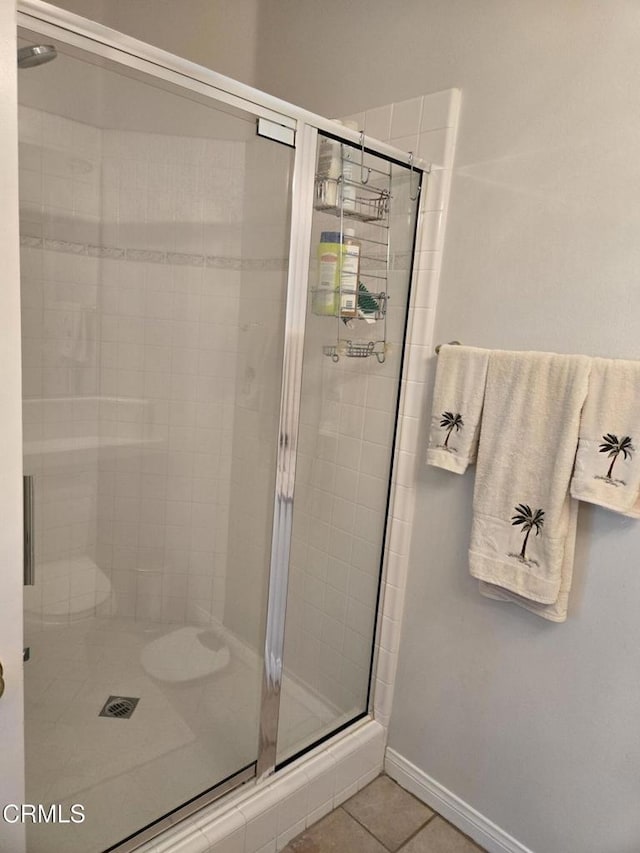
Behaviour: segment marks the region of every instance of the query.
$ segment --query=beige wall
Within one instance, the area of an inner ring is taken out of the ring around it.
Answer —
[[[549,350],[637,358],[640,293],[637,286],[639,209],[637,141],[640,135],[638,33],[638,6],[632,3],[443,0],[394,4],[353,0],[347,8],[337,0],[264,0],[260,6],[258,82],[268,91],[321,112],[340,115],[458,85],[463,99],[436,328],[438,340],[458,339],[477,346]],[[635,603],[640,597],[640,526],[594,507],[581,509],[575,584],[568,623],[554,627],[514,607],[481,599],[466,569],[473,475],[458,477],[419,465],[416,473],[418,492],[399,672],[390,738],[391,747],[536,853],[620,853],[637,849],[640,829],[637,795],[640,639]],[[424,362],[425,390],[431,386],[431,364]],[[421,434],[427,430],[425,393]],[[286,40],[286,56],[275,48]]]
[[[257,33],[257,0],[56,0],[56,5],[169,51],[245,83],[254,85]]]

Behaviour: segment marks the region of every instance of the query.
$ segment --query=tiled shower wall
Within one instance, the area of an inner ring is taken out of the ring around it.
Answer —
[[[221,497],[231,482],[231,467],[248,446],[242,429],[233,447],[230,428],[239,408],[256,421],[257,408],[230,393],[236,370],[244,371],[243,356],[227,358],[238,338],[238,283],[245,274],[237,260],[243,234],[237,223],[245,144],[145,135],[103,131],[33,110],[21,110],[25,357],[25,436],[42,489],[37,538],[40,559],[49,562],[75,555],[88,555],[102,570],[94,579],[51,576],[30,594],[29,608],[41,613],[42,601],[69,612],[102,600],[102,611],[203,621],[221,615],[225,597],[226,522]],[[309,649],[324,648],[334,665],[339,656],[331,630],[338,606],[345,676],[353,650],[364,646],[354,634],[357,604],[347,604],[347,615],[337,597],[345,580],[340,531],[347,514],[331,509],[331,520],[312,526],[293,542],[292,593],[303,607],[292,609],[291,632],[305,628],[306,637],[286,663],[318,689],[342,703],[345,682],[334,667],[321,672]],[[396,507],[410,499],[411,442],[420,371],[430,352],[420,346],[431,335],[448,168],[435,168],[423,204],[423,236],[417,258],[418,271],[406,413],[403,422]],[[356,118],[369,134],[388,139],[438,164],[451,163],[457,98],[446,92],[374,110]],[[408,546],[409,510],[396,509],[389,551],[384,628],[380,650],[382,688],[391,684],[399,624],[402,572]],[[357,428],[363,383],[356,377],[334,404],[346,407],[335,422],[338,431]],[[322,447],[310,452],[301,429],[300,485],[322,475]],[[350,502],[356,485],[353,453],[336,470],[338,499]],[[59,441],[69,435],[86,440],[79,467],[69,470]],[[246,306],[250,311],[263,284],[280,276],[276,268],[263,277],[244,277]],[[323,576],[321,598],[305,602],[304,586],[311,589],[315,557],[334,574]],[[335,518],[336,538],[317,555],[312,540]],[[317,390],[333,367],[326,359],[317,359]],[[193,198],[182,191],[204,180],[212,192]],[[389,428],[386,416],[366,418],[367,430]],[[256,542],[271,519],[251,516]],[[387,717],[390,699],[378,704],[382,720]],[[271,250],[275,239],[262,227],[262,238]],[[159,540],[160,525],[170,519],[166,537]],[[357,510],[358,533],[363,533],[363,510]],[[322,502],[320,480],[311,499]],[[275,257],[262,246],[256,256]],[[103,433],[98,456],[95,437]],[[97,526],[97,506],[105,523]],[[269,406],[277,393],[266,395]]]
[[[19,118],[20,144],[20,187],[24,427],[25,473],[35,475],[37,585],[25,589],[25,605],[28,624],[36,624],[43,618],[66,619],[71,612],[95,605],[97,584],[102,579],[95,566],[99,412],[98,333],[100,259],[88,253],[85,246],[99,242],[102,135],[100,130],[33,109],[21,108]]]
[[[223,614],[226,559],[227,514],[236,359],[239,294],[244,143],[104,130],[24,107],[21,111],[21,199],[26,473],[36,473],[38,584],[27,592],[27,609],[33,617],[65,619],[97,606],[100,614],[204,623]]]
[[[112,597],[104,612],[144,619],[205,624],[223,615],[231,441],[236,362],[244,143],[106,130],[104,134],[104,180],[103,219],[107,244],[125,253],[125,257],[104,259],[102,287],[100,388],[105,400],[101,421],[103,443],[99,464],[98,550],[101,568],[111,570]]]
[[[386,725],[390,709],[412,514],[412,497],[418,438],[417,426],[423,399],[423,380],[425,361],[432,357],[432,322],[436,296],[442,238],[458,103],[457,94],[448,92],[367,112],[363,120],[367,133],[384,138],[391,134],[394,115],[399,139],[408,136],[422,154],[444,168],[434,170],[429,182],[429,189],[421,204],[424,223],[414,282],[414,307],[411,313],[409,360],[403,384],[403,408],[392,514],[391,538],[387,552],[387,571],[376,686],[376,718]],[[382,766],[383,731],[379,729],[371,764],[364,770],[359,755],[356,767],[351,766],[349,748],[359,738],[351,734],[342,742],[294,772],[310,782],[303,798],[289,775],[279,775],[246,804],[235,805],[217,821],[201,815],[191,826],[184,824],[179,832],[197,835],[193,849],[227,849],[229,842],[248,853],[279,847],[304,826],[312,822],[376,775]],[[97,420],[94,403],[89,396],[68,410],[71,422],[83,423],[77,429],[81,435],[89,434]],[[45,386],[51,379],[38,360],[39,343],[32,346],[34,373],[25,373],[33,397],[40,398],[46,391],[38,384],[40,375]],[[37,244],[23,254],[30,279],[41,282],[42,250]],[[40,313],[44,319],[44,306],[37,284],[28,298],[34,300],[36,331]],[[35,438],[41,434],[40,406],[36,406],[39,415],[33,418]],[[400,134],[398,120],[404,114],[411,126]],[[35,333],[30,340],[44,342],[44,338]],[[296,823],[291,826],[293,803]],[[269,819],[263,801],[268,799]],[[84,262],[92,256],[80,255]],[[77,515],[70,513],[68,519],[76,519]]]
[[[433,327],[437,302],[440,271],[460,106],[460,90],[450,89],[368,111],[359,117],[367,131],[404,149],[414,151],[432,166],[427,187],[420,200],[421,223],[414,267],[412,306],[410,311],[407,341],[407,359],[403,373],[398,440],[395,459],[389,533],[385,555],[382,615],[376,648],[377,654],[374,695],[374,716],[385,727],[390,717],[399,644],[413,515],[416,474],[423,458],[418,425],[423,414],[427,365],[434,357]]]
[[[393,198],[389,231],[391,263],[386,289],[390,297],[387,319],[387,355],[383,365],[374,357],[364,359],[342,358],[336,363],[323,354],[323,346],[335,343],[338,319],[307,314],[301,419],[286,634],[285,663],[289,671],[334,706],[339,722],[364,708],[366,700],[388,486],[390,451],[395,420],[396,388],[402,350],[412,232],[407,226],[408,179],[394,173]],[[329,227],[326,218],[316,221],[312,241],[312,284],[315,280],[315,253],[321,230]],[[355,233],[380,240],[380,228],[358,225]],[[382,334],[381,324],[356,331],[359,336],[368,332],[375,337]],[[362,253],[371,255],[373,249],[364,243]],[[370,287],[374,281],[362,276]]]
[[[363,702],[354,686],[363,683],[363,672],[368,665],[386,488],[385,460],[393,430],[395,414],[388,385],[401,340],[401,329],[392,323],[402,313],[401,282],[407,275],[400,260],[389,281],[392,348],[388,365],[381,366],[371,360],[342,360],[337,365],[318,355],[326,337],[328,319],[308,316],[304,390],[290,581],[290,604],[287,614],[286,667],[344,713]],[[421,198],[421,228],[415,261],[405,377],[411,380],[403,382],[404,406],[396,450],[395,486],[385,556],[384,603],[378,647],[378,674],[376,716],[387,723],[400,625],[401,594],[409,542],[410,503],[408,493],[416,457],[417,411],[424,359],[432,357],[430,342],[460,93],[450,90],[348,116],[368,134],[418,155],[433,166]],[[399,255],[412,247],[395,246]]]

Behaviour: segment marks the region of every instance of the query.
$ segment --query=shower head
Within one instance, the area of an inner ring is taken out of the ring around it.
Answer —
[[[30,45],[18,49],[17,56],[17,63],[19,68],[28,68],[41,65],[56,58],[57,54],[56,48],[52,45]]]

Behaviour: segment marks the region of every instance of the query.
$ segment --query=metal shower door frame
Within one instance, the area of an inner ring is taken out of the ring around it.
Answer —
[[[326,132],[353,145],[364,147],[364,136],[337,123],[257,90],[162,50],[39,0],[18,0],[17,26],[156,78],[210,99],[213,105],[225,104],[295,131],[294,158],[291,197],[291,216],[281,393],[268,598],[257,761],[219,785],[127,840],[109,849],[126,853],[243,783],[270,775],[276,768],[277,740],[282,680],[284,639],[301,391],[313,204],[317,132]],[[367,150],[403,165],[423,170],[429,167],[409,152],[402,152],[388,144],[367,138]]]
[[[260,778],[273,772],[276,765],[278,727],[281,695],[288,580],[293,517],[293,507],[301,397],[304,345],[315,172],[317,129],[304,123],[298,130],[292,189],[291,231],[285,321],[285,332],[273,524],[264,660],[257,774]]]

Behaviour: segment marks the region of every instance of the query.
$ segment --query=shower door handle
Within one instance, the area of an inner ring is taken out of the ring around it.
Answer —
[[[34,536],[35,532],[34,519],[34,479],[32,475],[25,475],[23,478],[23,517],[24,539],[24,586],[33,586],[35,583],[35,547]]]
[[[0,698],[1,698],[4,692],[5,688],[5,684],[3,678],[3,668],[1,662],[0,665]]]

